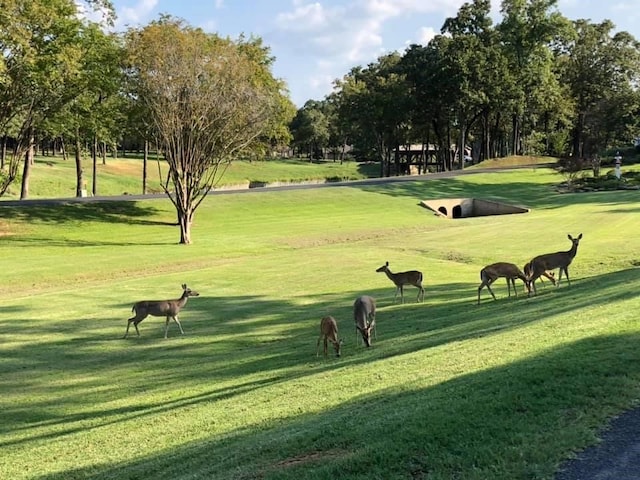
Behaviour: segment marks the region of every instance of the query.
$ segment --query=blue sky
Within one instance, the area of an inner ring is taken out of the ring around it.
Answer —
[[[183,19],[190,24],[221,35],[236,38],[240,34],[260,36],[276,58],[273,70],[274,75],[286,81],[293,101],[300,108],[308,99],[321,100],[332,91],[332,80],[340,78],[356,65],[365,66],[385,53],[404,50],[411,43],[426,44],[440,29],[445,19],[456,14],[463,0],[213,0],[112,0],[118,17],[117,28],[144,25],[164,12]],[[640,41],[640,3],[636,0],[559,0],[557,9],[571,20],[582,18],[597,22],[607,19],[612,20],[618,30],[626,30]],[[495,22],[499,21],[499,0],[492,2]]]

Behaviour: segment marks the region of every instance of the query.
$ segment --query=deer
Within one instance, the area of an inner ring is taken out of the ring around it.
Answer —
[[[135,303],[132,308],[132,312],[135,312],[135,316],[128,319],[126,331],[123,338],[127,338],[130,326],[134,325],[137,335],[140,336],[138,325],[141,322],[148,316],[166,316],[164,339],[168,337],[168,328],[170,320],[173,319],[179,327],[181,334],[185,335],[177,315],[182,308],[186,305],[188,298],[199,296],[199,293],[188,288],[186,284],[182,284],[183,294],[179,299],[171,300],[149,301],[140,301]]]
[[[338,338],[338,327],[335,318],[331,316],[326,316],[321,319],[320,328],[320,336],[317,341],[317,347],[316,356],[319,356],[319,349],[321,340],[323,341],[324,349],[324,357],[327,357],[328,342],[332,342],[337,357],[340,357],[341,353],[341,347],[343,343],[343,340]]]
[[[533,288],[529,290],[529,296],[532,290],[537,296],[537,291],[535,287],[535,281],[546,272],[558,268],[559,272],[558,279],[554,286],[558,287],[562,277],[562,273],[564,272],[568,283],[570,287],[570,280],[568,270],[569,265],[571,264],[577,253],[578,247],[583,236],[581,232],[577,237],[572,237],[569,233],[567,236],[572,243],[571,248],[567,251],[563,251],[539,255],[531,260],[531,272],[528,277],[530,284]]]
[[[556,285],[555,275],[553,271],[544,271],[539,278],[542,283],[544,284],[542,277],[545,277],[551,281],[552,285]],[[523,272],[528,279],[531,275],[533,271],[532,267],[532,263],[531,261],[527,263],[526,263],[523,268]]]
[[[486,286],[495,301],[496,298],[491,288],[491,284],[499,278],[503,277],[507,279],[508,292],[509,298],[511,294],[511,285],[513,285],[513,289],[516,297],[517,297],[517,292],[515,284],[515,279],[518,278],[524,282],[526,288],[530,289],[530,284],[529,280],[516,264],[505,262],[499,262],[483,267],[480,272],[481,283],[478,288],[478,297],[477,304],[480,305],[480,298],[481,290]]]
[[[411,285],[417,287],[419,291],[418,290],[417,302],[424,301],[424,289],[422,285],[423,276],[422,272],[413,270],[409,271],[394,273],[390,271],[388,260],[384,265],[378,268],[375,272],[384,272],[387,276],[396,286],[396,290],[394,298],[394,302],[395,304],[399,292],[401,296],[401,303],[404,303],[403,289],[404,285]]]
[[[356,343],[359,332],[367,348],[371,346],[371,334],[372,330],[376,339],[376,324],[375,319],[376,307],[376,303],[374,298],[365,295],[357,298],[354,303],[354,316],[356,331]]]

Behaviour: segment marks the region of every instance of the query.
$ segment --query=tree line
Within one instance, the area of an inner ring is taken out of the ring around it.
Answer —
[[[465,147],[471,148],[474,162],[509,155],[525,154],[588,158],[615,146],[628,145],[639,135],[640,93],[640,44],[628,32],[617,32],[609,19],[596,24],[584,19],[570,21],[557,10],[555,0],[502,0],[501,21],[495,25],[490,17],[490,0],[474,0],[463,5],[455,16],[445,20],[440,33],[425,45],[412,45],[402,53],[394,52],[384,55],[365,67],[355,66],[342,78],[335,81],[333,92],[321,101],[308,101],[297,113],[292,123],[293,145],[312,154],[322,151],[344,152],[347,145],[361,158],[379,160],[383,176],[400,169],[402,147],[420,144],[445,170],[464,166]]]

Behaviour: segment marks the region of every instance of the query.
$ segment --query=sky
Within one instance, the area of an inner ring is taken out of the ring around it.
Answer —
[[[143,26],[165,13],[183,19],[190,25],[225,37],[236,38],[241,34],[259,36],[275,58],[272,70],[275,77],[283,79],[288,86],[291,99],[299,109],[308,100],[321,100],[333,91],[333,80],[341,78],[356,66],[366,66],[385,54],[396,51],[402,53],[411,44],[425,45],[434,35],[438,34],[446,18],[455,16],[464,0],[207,0],[112,0],[117,15],[116,30],[122,30],[128,27]],[[585,19],[598,23],[606,19],[611,20],[619,31],[627,31],[640,41],[640,5],[638,0],[558,0],[557,9],[570,20]],[[500,0],[492,0],[492,15],[495,24],[500,21]]]

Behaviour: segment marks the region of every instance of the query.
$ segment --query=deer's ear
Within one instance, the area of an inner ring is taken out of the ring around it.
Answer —
[[[582,237],[582,233],[580,233],[578,237],[579,241]]]

